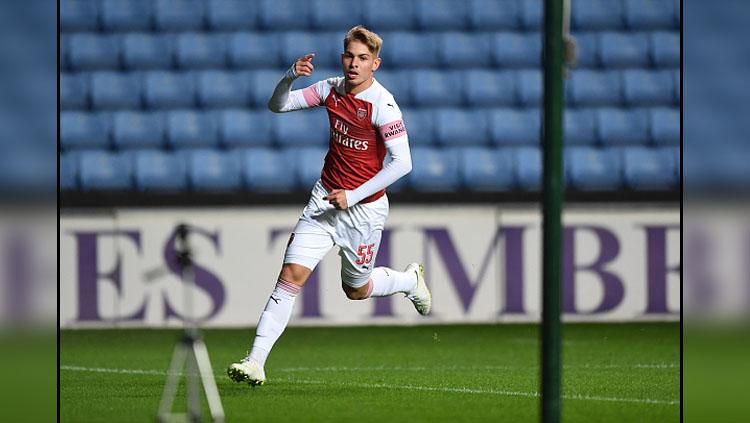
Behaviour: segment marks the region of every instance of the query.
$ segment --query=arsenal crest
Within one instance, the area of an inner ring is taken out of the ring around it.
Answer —
[[[357,118],[361,120],[367,117],[367,109],[363,108],[358,108],[357,111]]]

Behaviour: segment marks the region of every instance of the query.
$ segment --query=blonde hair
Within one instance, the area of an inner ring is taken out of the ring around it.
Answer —
[[[361,25],[357,25],[349,30],[344,39],[344,49],[346,50],[350,42],[355,40],[361,42],[367,46],[369,50],[376,58],[379,57],[379,53],[383,42],[380,36]]]

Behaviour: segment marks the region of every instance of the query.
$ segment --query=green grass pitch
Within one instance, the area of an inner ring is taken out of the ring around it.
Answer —
[[[539,342],[537,325],[453,325],[398,327],[289,328],[276,345],[266,365],[267,384],[256,388],[232,382],[225,374],[227,366],[243,356],[254,335],[254,330],[208,330],[204,335],[228,421],[350,422],[419,421],[473,422],[484,421],[531,422],[539,420]],[[569,422],[667,422],[679,420],[680,354],[679,323],[631,323],[627,324],[565,324],[563,346],[563,420]],[[173,330],[65,330],[60,333],[60,420],[71,422],[129,422],[154,420],[174,344],[182,332]],[[177,410],[185,410],[183,382],[178,392]]]

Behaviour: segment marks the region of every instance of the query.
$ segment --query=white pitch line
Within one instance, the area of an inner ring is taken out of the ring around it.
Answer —
[[[364,383],[308,380],[291,378],[282,381],[293,383],[346,386],[350,387],[392,389],[400,389],[420,391],[451,393],[478,394],[536,398],[541,395],[537,392],[530,392],[472,388],[464,387],[460,388],[444,387],[435,387],[411,385],[372,384]],[[654,404],[663,405],[677,405],[680,401],[670,400],[594,396],[575,394],[570,395],[562,395],[562,399],[575,400]],[[167,374],[166,371],[142,369],[128,369],[108,368],[62,365],[59,370],[88,372],[126,374],[155,375],[163,376]],[[224,374],[220,372],[217,376]]]

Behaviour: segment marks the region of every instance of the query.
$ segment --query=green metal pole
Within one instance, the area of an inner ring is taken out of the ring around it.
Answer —
[[[544,62],[543,166],[543,275],[541,375],[541,422],[546,423],[556,423],[560,421],[561,413],[561,327],[560,319],[561,299],[561,212],[562,197],[563,85],[563,42],[562,33],[563,11],[563,0],[545,0],[544,15],[545,28],[544,37]]]

